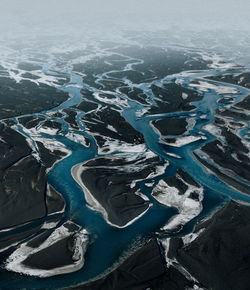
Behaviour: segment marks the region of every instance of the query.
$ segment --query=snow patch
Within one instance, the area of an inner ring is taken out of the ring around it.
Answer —
[[[182,93],[182,99],[185,100],[188,98],[188,94],[184,93]]]
[[[162,246],[163,246],[165,253],[165,258],[168,269],[171,266],[176,269],[181,273],[190,281],[191,281],[196,284],[199,284],[199,282],[188,272],[186,268],[185,268],[178,262],[176,258],[169,258],[168,255],[168,250],[169,252],[171,238],[167,238],[165,239],[161,239],[160,241]]]
[[[215,91],[217,94],[221,95],[228,94],[236,94],[240,92],[236,89],[236,88],[228,86],[218,85],[214,84],[210,82],[202,81],[198,81],[198,84],[194,83],[191,83],[190,86],[204,92],[209,92],[207,91],[211,90]]]
[[[179,159],[183,158],[182,157],[174,153],[166,152],[166,154],[172,157]]]
[[[116,129],[111,125],[107,125],[107,129],[108,129],[114,132],[118,133]]]
[[[188,234],[183,237],[182,238],[184,246],[189,245],[191,243],[200,236],[200,234],[206,229],[204,228],[200,229],[197,233],[192,233]]]
[[[72,236],[73,233],[69,230],[65,224],[55,230],[42,244],[35,248],[29,247],[28,244],[30,242],[26,242],[20,245],[7,259],[5,263],[5,268],[6,270],[28,275],[33,276],[44,277],[48,277],[73,272],[81,269],[84,264],[84,254],[85,254],[88,241],[88,232],[84,229],[74,234],[75,239],[73,249],[74,251],[73,256],[73,260],[71,265],[64,266],[53,269],[48,270],[42,269],[31,268],[23,264],[23,263],[29,256],[49,247],[50,246],[65,238]],[[67,222],[67,224],[75,224],[71,222]]]
[[[184,194],[180,194],[178,188],[169,186],[164,180],[161,180],[153,190],[152,195],[157,201],[167,206],[177,208],[180,212],[172,218],[161,230],[173,230],[177,229],[182,226],[188,222],[200,213],[202,209],[202,205],[201,202],[203,198],[203,188],[191,185],[187,183],[180,177],[177,178],[184,182],[188,187]],[[195,192],[197,196],[197,200],[190,197],[191,192]]]
[[[86,138],[82,135],[78,134],[74,132],[69,131],[65,136],[65,137],[74,142],[82,145],[86,147],[88,147]]]
[[[182,136],[184,137],[175,138],[175,142],[171,142],[161,141],[161,142],[170,146],[179,147],[181,147],[191,143],[195,142],[199,140],[207,138],[204,136]]]

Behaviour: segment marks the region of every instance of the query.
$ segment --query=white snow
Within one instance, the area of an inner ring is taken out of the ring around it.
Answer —
[[[21,263],[31,255],[36,253],[58,242],[58,241],[71,236],[72,234],[65,225],[63,225],[58,228],[38,247],[34,248],[27,246],[28,242],[22,244],[8,257],[5,263],[5,268],[6,270],[28,275],[33,276],[44,277],[48,277],[73,272],[81,269],[84,264],[84,255],[86,250],[86,246],[88,242],[88,235],[87,230],[83,229],[78,233],[75,234],[76,239],[75,248],[73,256],[77,258],[71,265],[64,266],[49,270],[33,268],[31,268]]]
[[[208,124],[203,127],[203,130],[205,130],[210,133],[210,134],[214,136],[220,141],[221,141],[222,144],[226,144],[226,140],[225,139],[222,135],[222,132],[220,128],[213,124]]]
[[[8,59],[10,60],[1,60],[1,66],[3,66],[7,73],[8,77],[13,79],[17,82],[15,83],[19,83],[22,81],[29,81],[36,84],[37,85],[43,84],[54,87],[59,87],[58,82],[62,80],[66,80],[66,78],[61,76],[50,75],[45,73],[41,70],[42,69],[38,70],[27,71],[19,68],[18,64],[20,62],[14,59],[12,60]],[[25,77],[24,76],[27,72],[37,78],[33,78]],[[33,62],[29,61],[24,61],[33,64],[35,64]]]
[[[212,63],[213,64],[208,64],[208,67],[212,68],[210,69],[215,69],[226,70],[231,69],[235,67],[236,67],[236,65],[227,61],[226,63],[224,59],[221,55],[215,54],[203,53],[205,52],[201,53],[202,58],[206,61],[211,61]]]
[[[141,117],[146,113],[148,112],[149,108],[150,107],[146,108],[145,107],[141,109],[136,111],[136,115],[137,117]]]
[[[186,120],[188,124],[187,125],[186,130],[187,128],[187,132],[190,132],[188,131],[193,130],[194,127],[196,123],[196,122],[195,118],[187,118]]]
[[[138,145],[131,144],[118,140],[117,140],[107,137],[106,136],[104,144],[103,143],[102,147],[98,147],[98,154],[101,155],[105,154],[105,155],[109,154],[108,155],[115,152],[129,153],[136,152],[134,153],[142,152],[146,150],[146,148],[144,144],[136,144]],[[98,136],[96,133],[94,136]]]
[[[179,159],[183,158],[182,157],[174,153],[166,152],[166,154],[172,157]]]
[[[111,91],[104,91],[100,90],[100,92],[94,92],[93,95],[94,96],[96,100],[103,102],[110,105],[115,105],[119,106],[128,107],[128,100],[126,99],[121,98],[118,94]],[[110,97],[104,96],[108,94],[110,94]]]
[[[184,236],[182,238],[184,246],[189,245],[191,243],[200,236],[200,234],[206,229],[204,228],[200,229],[198,232],[194,233],[191,233]]]
[[[58,130],[58,129],[51,128],[47,127],[40,127],[37,131],[37,133],[43,133],[54,136],[57,134]]]
[[[142,194],[140,190],[139,189],[134,193],[137,195],[143,199],[143,200],[148,201],[149,201],[149,199],[146,195]]]
[[[0,142],[5,143],[7,142],[0,136]]]
[[[145,186],[150,187],[152,187],[154,184],[154,182],[147,182],[146,181]]]
[[[111,125],[107,125],[107,129],[108,129],[117,133],[117,130]]]
[[[78,134],[74,132],[68,131],[68,133],[64,136],[66,137],[70,140],[74,142],[82,145],[86,147],[88,147],[86,139],[83,135]]]
[[[167,265],[168,269],[171,265],[174,269],[175,268],[181,273],[190,281],[195,282],[193,283],[198,283],[198,281],[188,272],[186,268],[185,268],[178,262],[176,258],[170,258],[168,257],[168,253],[170,245],[171,238],[167,238],[165,239],[161,239],[160,241],[164,249],[165,253],[165,258]]]
[[[169,164],[170,163],[166,162],[162,165],[158,165],[155,167],[155,171],[149,174],[146,178],[147,179],[151,179],[156,177],[157,176],[164,174],[166,169]]]
[[[51,189],[52,189],[56,190],[50,185],[47,185],[47,191],[46,193],[47,197],[53,197],[53,195]],[[64,201],[64,205],[62,209],[56,212],[54,211],[48,215],[53,215],[57,214],[64,213],[66,205],[66,204]],[[56,192],[57,194],[57,195],[62,198],[61,199],[65,200],[64,199],[61,194],[61,192],[60,194],[57,190]]]
[[[216,93],[220,95],[225,94],[236,94],[239,92],[236,88],[225,85],[224,86],[220,84],[221,85],[214,84],[210,82],[206,81],[198,81],[198,84],[194,83],[191,83],[190,86],[204,92],[208,92],[208,90],[212,90],[216,92]]]
[[[200,137],[202,136],[182,136],[184,137],[175,138],[175,142],[171,142],[161,141],[161,143],[168,144],[166,145],[177,147],[181,147],[186,145],[197,141],[202,139],[204,138],[201,138],[205,136]]]
[[[202,210],[202,206],[201,202],[203,198],[203,188],[191,185],[187,183],[179,176],[176,177],[188,186],[187,190],[184,194],[180,194],[178,188],[169,186],[164,180],[161,180],[153,190],[152,195],[157,201],[167,206],[172,207],[176,207],[180,212],[172,218],[162,229],[165,230],[173,230],[185,224],[199,214]],[[198,200],[195,200],[190,197],[191,192],[196,192],[198,196]]]
[[[54,228],[58,225],[59,221],[55,222],[45,222],[42,227],[41,229],[50,229]]]
[[[182,93],[182,97],[184,100],[188,98],[188,94],[184,93]]]
[[[134,188],[136,186],[136,182],[134,181],[132,181],[131,185],[130,183],[130,188]]]
[[[49,130],[46,129],[41,127],[39,128],[34,128],[28,129],[23,126],[19,124],[23,131],[23,136],[25,137],[28,144],[32,150],[32,154],[37,160],[41,159],[39,157],[39,151],[36,142],[41,142],[44,146],[44,147],[52,152],[56,151],[60,151],[66,155],[64,158],[65,158],[71,154],[71,151],[67,149],[65,145],[54,138],[48,138],[41,135],[45,132],[50,135],[49,133],[53,132],[48,128]],[[18,125],[13,125],[11,128],[19,132],[20,134],[20,131],[17,126]],[[54,135],[54,131],[53,134],[51,135]]]

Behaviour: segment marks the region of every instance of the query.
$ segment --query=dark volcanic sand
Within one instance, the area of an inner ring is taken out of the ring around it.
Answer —
[[[179,118],[181,119],[168,118],[164,119],[156,120],[152,122],[153,126],[157,128],[163,136],[170,135],[180,135],[184,133],[185,133],[187,124],[188,124],[186,120],[187,119]]]
[[[0,119],[8,118],[25,114],[38,112],[43,110],[52,108],[57,106],[61,103],[65,101],[69,98],[68,93],[60,91],[53,87],[43,84],[37,85],[28,81],[22,81],[19,83],[12,79],[0,77],[0,104],[1,102],[0,111]]]
[[[46,167],[40,163],[30,154],[31,150],[27,144],[23,136],[10,128],[1,125],[1,130],[0,135],[2,139],[0,142],[0,150],[1,154],[0,163],[0,178],[1,182],[0,191],[0,228],[6,228],[21,224],[38,218],[44,217],[47,213],[46,201],[47,181]],[[54,194],[48,199],[50,206],[50,213],[52,213],[54,207],[57,212],[59,208],[62,209],[64,203],[61,196]],[[52,206],[52,202],[58,202],[58,204]],[[48,159],[44,156],[44,158],[48,164]]]
[[[71,240],[73,237],[67,238],[69,237],[67,237],[48,247],[34,254],[29,256],[26,260],[24,260],[23,264],[32,268],[49,270],[53,270],[54,268],[63,267],[61,266],[71,265],[74,261],[72,260],[72,256],[73,254],[69,247]]]
[[[197,232],[204,227],[205,229],[198,238],[186,246],[182,246],[180,239],[171,239],[170,244],[173,250],[169,252],[171,256],[176,258],[180,264],[184,266],[195,278],[207,288],[216,290],[239,289],[247,289],[250,284],[249,268],[250,262],[249,246],[250,242],[250,226],[249,222],[250,216],[250,207],[246,205],[240,204],[234,201],[232,201],[216,213],[213,217],[197,226],[195,232]]]
[[[107,158],[98,158],[87,162],[83,165],[84,168],[80,178],[89,191],[107,212],[108,219],[111,223],[119,226],[123,226],[144,212],[149,206],[149,201],[145,200],[136,194],[139,189],[138,185],[131,187],[132,182],[138,180],[143,180],[150,174],[155,172],[155,166],[162,163],[160,162],[159,157],[153,157],[149,159],[142,159],[139,167],[136,171],[132,165],[136,161],[127,161],[125,158],[119,157]],[[127,166],[131,166],[131,170],[129,170]],[[126,170],[122,169],[126,167]]]

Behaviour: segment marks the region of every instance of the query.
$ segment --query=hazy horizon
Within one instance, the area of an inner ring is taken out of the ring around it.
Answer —
[[[23,35],[31,36],[48,35],[74,34],[93,33],[98,32],[104,34],[111,31],[136,30],[148,30],[173,29],[173,33],[179,30],[189,30],[200,31],[209,29],[216,30],[221,29],[230,31],[235,29],[240,30],[249,30],[250,26],[250,20],[248,14],[250,10],[250,2],[245,0],[235,1],[220,1],[190,0],[186,1],[152,0],[123,1],[119,0],[110,0],[106,1],[96,0],[75,0],[71,1],[61,0],[46,0],[40,1],[24,0],[20,1],[16,0],[2,0],[2,5],[0,15],[0,31],[2,36],[8,36],[13,38]]]

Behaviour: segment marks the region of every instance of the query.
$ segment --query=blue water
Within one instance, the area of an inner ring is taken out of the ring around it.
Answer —
[[[83,113],[75,109],[81,133],[90,140],[90,145],[86,147],[69,140],[64,136],[70,128],[63,119],[52,117],[63,125],[62,134],[55,137],[73,153],[55,165],[48,175],[48,182],[65,197],[67,206],[60,224],[70,219],[88,230],[91,242],[86,254],[85,266],[79,272],[43,279],[19,275],[14,273],[6,272],[0,273],[0,289],[18,289],[22,288],[35,289],[51,289],[66,288],[96,277],[118,262],[120,257],[126,257],[131,251],[131,247],[135,247],[151,236],[167,223],[172,216],[177,213],[176,209],[163,206],[150,197],[151,189],[145,186],[143,181],[139,183],[143,193],[148,196],[154,205],[138,220],[126,228],[118,229],[107,224],[100,213],[94,212],[87,207],[83,192],[71,175],[71,169],[74,165],[98,156],[97,146],[93,138],[80,123]],[[200,215],[184,226],[181,232],[175,235],[182,235],[191,231],[198,220],[208,215],[217,207],[223,204],[230,198],[238,199],[243,201],[250,202],[250,197],[240,193],[225,184],[214,175],[210,174],[194,157],[192,152],[216,137],[201,129],[204,125],[213,123],[215,111],[218,107],[223,105],[216,102],[219,97],[214,91],[209,90],[200,101],[193,103],[198,108],[191,112],[181,112],[164,114],[160,117],[189,117],[194,114],[197,121],[190,133],[196,136],[200,130],[205,134],[207,139],[198,141],[179,148],[175,148],[159,143],[159,137],[149,124],[151,120],[155,119],[155,116],[149,116],[137,117],[136,111],[143,109],[143,105],[131,100],[128,101],[129,107],[123,109],[122,115],[134,128],[143,134],[147,147],[159,156],[163,160],[168,160],[170,164],[163,175],[153,179],[156,183],[162,177],[174,175],[178,167],[186,171],[199,183],[204,187],[203,210]],[[61,89],[70,93],[71,98],[56,108],[42,112],[44,116],[51,119],[50,113],[73,106],[80,103],[83,97],[80,92],[80,88],[74,86],[74,84],[95,91],[95,89],[88,86],[82,82],[82,77],[72,73],[66,72],[71,79],[69,84],[63,85]],[[206,75],[219,74],[219,70],[202,73],[198,73],[185,79],[184,86],[188,87],[190,80],[199,78]],[[227,87],[235,87],[240,91],[235,97],[235,101],[242,99],[248,92],[247,90],[228,83]],[[152,105],[154,102],[148,84],[139,85],[150,98]],[[42,223],[45,219],[41,219],[18,229],[22,230]],[[167,155],[168,151],[183,157],[179,159]],[[203,114],[207,115],[207,119],[198,119]],[[43,68],[49,74],[49,65]],[[49,135],[42,134],[47,138],[53,138]],[[167,82],[166,78],[163,82]]]

